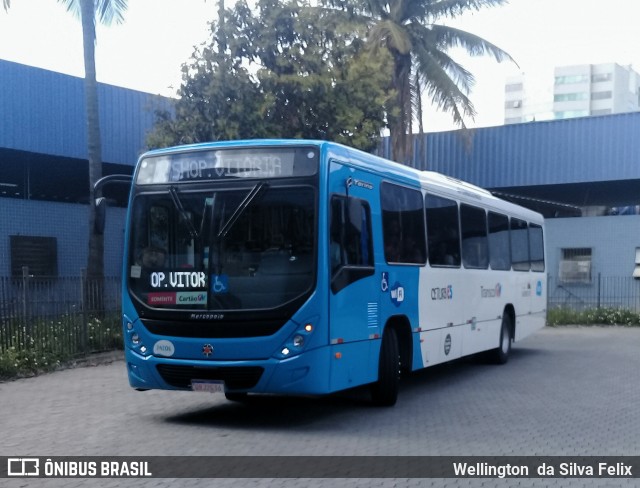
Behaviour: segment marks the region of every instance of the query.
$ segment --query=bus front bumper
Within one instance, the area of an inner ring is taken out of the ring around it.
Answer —
[[[127,347],[125,354],[130,387],[141,390],[154,389],[179,390],[192,390],[194,383],[210,381],[223,381],[225,391],[285,394],[331,394],[328,375],[330,351],[328,347],[320,347],[286,359],[273,358],[258,360],[228,361],[176,359],[153,356],[144,356]]]

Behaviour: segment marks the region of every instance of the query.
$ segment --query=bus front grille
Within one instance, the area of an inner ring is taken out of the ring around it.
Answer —
[[[187,389],[191,387],[192,380],[219,380],[224,381],[226,386],[230,389],[246,389],[254,387],[260,379],[264,371],[263,367],[205,367],[183,366],[160,364],[156,367],[164,381],[174,387]]]

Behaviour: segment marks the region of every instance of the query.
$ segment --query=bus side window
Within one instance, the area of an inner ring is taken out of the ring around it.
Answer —
[[[385,254],[385,258],[388,263],[425,264],[426,260],[426,251],[424,217],[424,211],[421,191],[384,182],[381,186],[382,217],[383,235]]]
[[[496,270],[511,270],[511,259],[509,233],[509,220],[507,216],[489,211],[488,217],[489,237],[489,252],[491,269]]]
[[[545,271],[544,251],[543,230],[541,226],[536,224],[529,224],[529,241],[530,247],[531,269],[532,271],[541,272]]]
[[[527,222],[516,218],[511,218],[511,228],[510,232],[511,240],[511,247],[512,263],[514,271],[528,271],[530,268],[528,228]]]
[[[465,204],[461,204],[460,209],[462,237],[462,255],[463,263],[466,268],[487,269],[489,262],[487,232],[487,220],[485,210],[480,208]]]
[[[426,217],[429,252],[429,261],[432,266],[451,266],[460,267],[460,251],[459,220],[457,201],[429,194],[426,197]]]

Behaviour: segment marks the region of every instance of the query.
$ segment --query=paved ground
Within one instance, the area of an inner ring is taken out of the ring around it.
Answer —
[[[432,368],[403,380],[399,401],[393,409],[370,407],[365,392],[358,390],[327,398],[296,398],[262,397],[243,405],[206,394],[154,391],[140,393],[129,388],[123,362],[76,369],[0,384],[0,456],[29,456],[282,455],[404,455],[453,456],[472,455],[589,456],[640,455],[640,328],[570,328],[546,328],[514,346],[510,362],[503,366],[489,365],[474,359]],[[437,480],[398,479],[394,480],[270,480],[266,479],[170,480],[10,480],[0,480],[0,485],[9,487],[38,486],[279,486],[285,483],[299,486],[621,486],[625,480],[585,479]]]

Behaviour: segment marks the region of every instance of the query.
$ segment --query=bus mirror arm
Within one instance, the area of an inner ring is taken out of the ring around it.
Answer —
[[[115,183],[127,184],[131,184],[132,180],[132,176],[123,174],[115,174],[113,175],[108,175],[101,178],[95,183],[93,189],[95,194],[101,191],[102,187],[108,184]]]
[[[100,196],[94,200],[95,210],[94,230],[96,234],[103,235],[106,223],[106,209],[109,202],[107,198]],[[131,184],[132,176],[120,174],[113,175],[110,175],[100,178],[94,185],[93,191],[94,195],[99,193],[105,184],[118,183],[123,184],[121,183]]]

